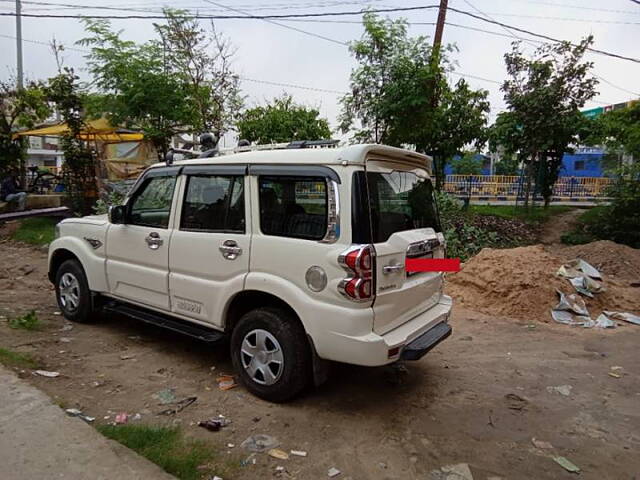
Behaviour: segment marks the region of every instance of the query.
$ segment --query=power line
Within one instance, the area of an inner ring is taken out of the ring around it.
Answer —
[[[197,19],[225,20],[248,19],[256,19],[260,20],[292,18],[323,17],[353,15],[361,15],[367,13],[385,13],[402,12],[424,10],[438,8],[438,5],[423,5],[425,6],[401,7],[338,12],[304,13],[257,15],[250,14],[238,15],[209,15],[191,14],[190,16]],[[35,14],[22,14],[23,17],[61,19],[80,19],[84,18],[125,20],[130,19],[143,19],[152,20],[165,19],[164,15],[88,15],[66,14]],[[6,13],[0,13],[0,16],[15,16],[15,12],[8,12]],[[89,5],[84,8],[94,8]]]
[[[343,42],[335,39],[311,32],[287,25],[279,23],[269,19],[263,18],[265,22],[287,29],[291,30],[314,37],[322,39],[330,42],[344,46],[348,46],[348,42]],[[214,2],[210,0],[203,0],[206,2],[221,8],[248,16],[252,14],[237,9],[220,4]]]
[[[276,82],[264,80],[260,80],[239,76],[241,80],[250,82],[290,88],[304,89],[305,90],[344,95],[348,92],[326,89],[318,88],[287,83]]]
[[[404,7],[381,9],[372,9],[365,11],[334,12],[290,14],[278,15],[245,15],[241,16],[201,15],[196,14],[191,17],[198,19],[215,19],[219,20],[232,19],[255,19],[264,20],[294,18],[325,17],[331,16],[360,15],[367,13],[384,13],[423,10],[437,8],[437,5],[425,5],[427,6]],[[448,10],[485,22],[503,27],[529,35],[551,41],[557,43],[562,43],[566,42],[574,46],[577,44],[546,35],[537,33],[524,29],[486,18],[470,12],[448,6]],[[69,18],[78,19],[87,18],[110,19],[164,19],[164,16],[127,15],[123,16],[91,15],[82,16],[74,15],[23,14],[23,17],[42,18]],[[626,56],[588,47],[587,50],[607,56],[629,61],[636,63],[640,63],[640,59]],[[15,16],[16,14],[12,12],[2,12],[0,16]]]
[[[577,46],[574,43],[563,40],[557,39],[548,35],[540,34],[518,27],[513,26],[494,20],[482,17],[473,13],[451,7],[447,7],[452,11],[489,23],[493,24],[533,36],[538,38],[542,38],[557,43],[569,43],[570,45]],[[625,56],[597,49],[591,47],[587,47],[587,50],[604,55],[625,60],[631,61],[635,63],[640,63],[640,59]]]

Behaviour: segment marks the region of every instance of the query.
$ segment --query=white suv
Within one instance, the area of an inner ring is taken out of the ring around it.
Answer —
[[[284,401],[298,394],[312,380],[319,385],[326,377],[328,360],[371,366],[418,359],[452,332],[448,322],[452,301],[443,292],[443,275],[435,272],[406,273],[405,258],[444,258],[444,246],[429,175],[431,159],[413,152],[379,145],[359,145],[342,148],[298,148],[256,151],[155,165],[145,171],[133,187],[123,205],[112,207],[109,214],[62,220],[49,250],[49,278],[55,285],[58,305],[68,320],[90,322],[98,309],[117,312],[211,342],[229,337],[232,360],[243,384],[257,396],[273,401]]]

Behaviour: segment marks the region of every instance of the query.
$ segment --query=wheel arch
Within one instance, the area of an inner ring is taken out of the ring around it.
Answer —
[[[244,290],[236,294],[231,300],[225,312],[224,318],[225,324],[225,332],[230,335],[238,321],[244,314],[256,308],[265,307],[273,307],[282,309],[288,312],[295,321],[299,323],[305,333],[309,348],[314,385],[318,386],[322,384],[327,380],[329,371],[329,362],[320,358],[317,354],[313,340],[303,323],[300,316],[294,308],[288,303],[276,295],[266,292],[258,290]]]
[[[225,311],[224,318],[224,329],[226,333],[230,334],[241,317],[248,312],[257,308],[268,307],[278,308],[287,312],[304,328],[303,322],[301,320],[300,316],[290,304],[274,294],[258,290],[244,290],[237,293],[230,301]]]
[[[56,272],[62,263],[70,259],[74,259],[79,262],[85,274],[90,290],[96,292],[104,292],[108,291],[108,285],[106,275],[104,252],[102,251],[105,247],[101,247],[101,251],[90,250],[89,244],[77,238],[61,238],[54,240],[50,246],[48,264],[48,277],[52,284],[55,280]]]
[[[82,265],[81,261],[76,254],[69,250],[65,248],[59,248],[52,253],[49,263],[48,273],[48,277],[51,283],[55,282],[55,278],[58,270],[63,263],[68,260],[76,260]]]

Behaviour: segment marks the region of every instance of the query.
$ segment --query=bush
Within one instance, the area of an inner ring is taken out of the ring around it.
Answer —
[[[624,166],[617,170],[617,178],[608,193],[611,198],[611,204],[590,209],[578,218],[578,225],[571,233],[564,236],[562,242],[572,244],[576,242],[584,243],[598,239],[610,240],[636,248],[640,248],[640,162]]]
[[[484,248],[508,248],[520,245],[533,243],[535,239],[535,229],[520,218],[502,218],[498,216],[485,214],[477,214],[471,210],[466,210],[463,203],[454,197],[439,191],[436,196],[443,231],[447,244],[447,256],[451,258],[460,258],[463,262]]]

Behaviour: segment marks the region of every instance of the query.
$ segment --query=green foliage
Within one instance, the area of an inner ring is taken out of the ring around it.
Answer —
[[[305,140],[326,139],[332,136],[327,119],[319,118],[319,110],[296,104],[290,95],[284,94],[263,106],[254,107],[243,112],[237,124],[240,138],[259,143],[269,143],[288,142],[294,140]]]
[[[482,169],[482,165],[481,161],[475,158],[476,152],[467,152],[462,156],[456,157],[451,160],[452,167],[455,174],[464,175],[477,175],[481,174]]]
[[[576,143],[585,119],[580,111],[586,102],[596,95],[597,79],[588,75],[593,63],[583,61],[584,52],[593,43],[593,38],[589,36],[576,45],[565,42],[541,45],[535,52],[533,58],[526,58],[520,48],[520,42],[514,42],[512,51],[504,55],[508,76],[502,87],[508,111],[500,113],[491,129],[490,137],[494,150],[498,144],[507,155],[517,155],[518,160],[523,161],[527,175],[526,200],[528,204],[532,182],[536,176],[536,185],[548,205],[552,192],[552,187],[557,179],[562,157],[572,143]]]
[[[470,210],[474,213],[479,215],[494,216],[510,219],[519,219],[528,223],[535,224],[539,224],[548,220],[551,216],[567,212],[573,209],[574,207],[558,205],[546,207],[532,207],[526,208],[519,206],[506,206],[476,205],[472,205]]]
[[[46,100],[45,90],[42,82],[28,82],[21,91],[15,87],[15,82],[10,81],[0,81],[0,177],[4,177],[7,171],[18,168],[24,168],[25,145],[21,139],[14,140],[13,135],[18,129],[34,127],[37,123],[46,119],[51,112]]]
[[[464,261],[478,253],[482,248],[506,248],[531,243],[534,238],[533,232],[522,219],[506,218],[490,215],[485,216],[477,214],[472,209],[465,210],[462,202],[452,196],[442,192],[437,192],[436,199],[444,235],[447,242],[447,256],[451,258],[459,258]]]
[[[640,248],[640,162],[623,165],[617,172],[617,177],[607,194],[612,198],[610,204],[595,208],[579,217],[577,228],[571,233],[591,236],[597,238],[610,240],[636,248]]]
[[[166,9],[165,13],[166,23],[153,25],[158,38],[141,44],[121,39],[121,32],[114,31],[110,23],[104,20],[84,20],[89,36],[78,43],[92,48],[87,58],[90,71],[100,94],[92,96],[88,106],[90,113],[99,114],[106,112],[112,123],[140,128],[153,143],[162,157],[167,151],[171,137],[179,133],[212,131],[220,136],[231,126],[242,102],[239,92],[239,77],[231,71],[232,49],[230,43],[214,30],[208,32],[201,28],[197,20],[182,11]]]
[[[80,134],[85,127],[83,116],[85,96],[78,83],[79,77],[75,75],[73,69],[65,68],[56,76],[50,79],[47,89],[48,99],[54,104],[68,127],[68,132],[62,136],[60,144],[65,158],[62,171],[62,175],[65,186],[65,192],[70,202],[72,210],[82,215],[89,213],[91,206],[95,200],[97,190],[96,183],[96,158],[95,153],[88,144],[80,139]]]
[[[41,324],[37,316],[36,312],[32,310],[28,313],[22,316],[13,318],[9,320],[9,326],[14,329],[35,330],[39,328]]]
[[[117,191],[111,191],[107,196],[106,200],[100,199],[97,201],[93,208],[94,215],[100,215],[108,213],[109,207],[116,205],[121,205],[124,201],[125,195]]]
[[[623,154],[631,155],[636,159],[640,158],[640,102],[636,101],[629,107],[609,111],[588,122],[583,134],[585,141],[592,145],[597,144],[601,144],[605,146],[608,151]]]
[[[406,20],[381,19],[368,12],[363,19],[365,32],[361,40],[352,42],[350,49],[358,64],[351,74],[351,91],[341,99],[343,109],[340,119],[342,132],[346,133],[354,130],[352,141],[382,143],[396,146],[411,145],[418,151],[433,155],[436,175],[436,189],[440,188],[443,178],[445,161],[461,150],[465,145],[474,144],[478,149],[484,142],[489,104],[487,100],[488,92],[484,90],[472,90],[465,81],[461,80],[454,86],[449,85],[444,74],[452,65],[447,55],[456,49],[449,45],[434,60],[429,40],[425,36],[409,37]]]
[[[9,367],[25,368],[29,368],[33,369],[38,368],[39,364],[36,360],[29,355],[16,352],[0,347],[0,364]]]
[[[28,218],[21,221],[19,226],[12,234],[12,239],[16,241],[39,246],[51,243],[55,237],[55,226],[58,220],[47,217],[35,217],[33,218]]]
[[[215,459],[216,455],[215,451],[204,442],[185,439],[182,433],[178,428],[160,427],[141,425],[101,425],[96,428],[104,435],[128,447],[159,466],[169,473],[181,480],[198,480],[212,477],[214,473],[211,468],[197,468],[204,465],[209,465],[211,461]]]
[[[494,163],[494,175],[505,175],[512,176],[519,175],[520,171],[520,163],[515,155],[505,155],[498,161]]]

